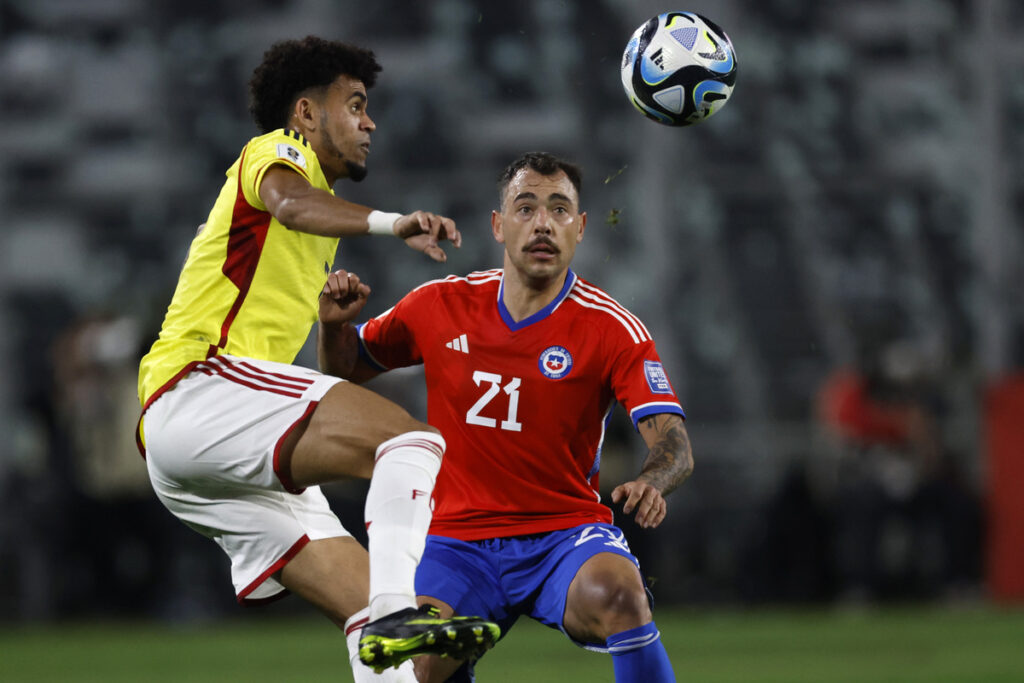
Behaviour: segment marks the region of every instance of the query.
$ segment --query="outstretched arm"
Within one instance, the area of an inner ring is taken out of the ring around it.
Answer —
[[[271,167],[265,172],[259,188],[259,194],[268,211],[282,224],[292,230],[325,236],[342,237],[367,234],[370,228],[369,219],[372,208],[347,201],[324,190],[314,187],[301,175],[287,167],[279,164]],[[404,240],[408,246],[426,254],[436,261],[445,262],[446,254],[437,244],[446,238],[456,247],[461,246],[461,237],[452,219],[423,211],[418,211],[405,215],[395,214],[391,228],[393,233]]]
[[[340,270],[329,275],[319,298],[318,360],[322,372],[360,383],[380,374],[359,358],[357,331],[351,323],[362,309],[371,290],[368,286],[362,283],[356,274]]]
[[[692,449],[683,418],[678,414],[663,413],[649,416],[640,420],[638,425],[640,433],[649,450],[640,474],[635,480],[621,484],[612,491],[611,497],[614,504],[624,500],[623,513],[628,514],[636,510],[635,521],[643,528],[657,527],[664,519],[667,509],[664,497],[689,477],[693,469]]]

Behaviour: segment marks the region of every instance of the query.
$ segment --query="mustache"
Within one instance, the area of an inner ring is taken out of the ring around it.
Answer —
[[[545,236],[539,236],[523,247],[522,251],[526,252],[531,250],[538,246],[542,245],[546,246],[555,253],[560,253],[560,249],[555,244],[555,243]]]

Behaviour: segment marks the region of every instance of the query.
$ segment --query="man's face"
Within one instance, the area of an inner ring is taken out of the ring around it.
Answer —
[[[547,177],[527,167],[519,171],[505,189],[500,212],[492,212],[492,230],[496,240],[505,245],[505,267],[512,267],[529,280],[541,285],[562,275],[570,265],[577,245],[582,240],[587,215],[579,211],[579,197],[572,183],[562,170]]]
[[[317,154],[322,167],[329,178],[349,178],[357,182],[363,179],[367,173],[366,162],[369,153],[371,133],[375,130],[375,124],[367,113],[367,95],[365,86],[362,81],[342,74],[328,87],[320,105],[319,127],[321,132]]]

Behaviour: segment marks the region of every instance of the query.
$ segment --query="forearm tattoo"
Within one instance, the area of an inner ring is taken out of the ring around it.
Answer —
[[[640,424],[641,432],[649,446],[649,452],[644,462],[641,474],[641,478],[657,488],[664,495],[673,490],[689,477],[693,470],[693,459],[691,445],[683,420],[676,414],[658,414],[642,420]]]

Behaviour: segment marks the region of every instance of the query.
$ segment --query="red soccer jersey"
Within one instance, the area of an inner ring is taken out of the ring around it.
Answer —
[[[361,354],[379,370],[423,363],[428,392],[428,420],[446,439],[447,449],[435,489],[435,509],[430,533],[467,540],[540,533],[595,522],[612,523],[611,510],[600,502],[598,476],[605,429],[617,401],[625,407],[634,422],[652,413],[683,413],[644,324],[604,292],[568,271],[565,286],[551,304],[525,320],[514,322],[501,300],[502,271],[497,269],[426,283],[405,296],[396,306],[359,327]]]

